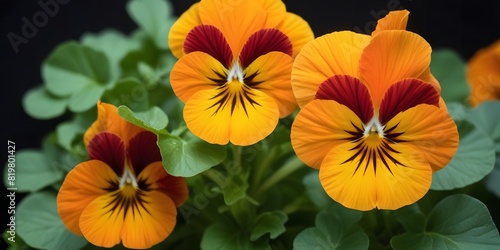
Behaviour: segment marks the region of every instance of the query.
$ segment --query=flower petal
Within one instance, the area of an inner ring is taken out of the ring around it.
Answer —
[[[189,32],[195,27],[202,24],[201,20],[199,17],[199,3],[194,3],[189,9],[182,14],[172,26],[169,32],[168,42],[171,51],[174,56],[178,58],[182,57],[184,55],[183,46],[186,37]]]
[[[261,29],[250,36],[248,40],[245,44],[241,52],[239,59],[242,67],[245,68],[250,64],[257,58],[270,52],[274,51],[278,51],[292,56],[293,48],[291,43],[287,36],[277,29]]]
[[[329,196],[336,201],[349,208],[364,211],[370,210],[374,208],[394,210],[417,201],[429,190],[432,178],[432,171],[428,164],[418,152],[405,145],[394,144],[390,145],[395,152],[387,152],[394,159],[382,161],[380,156],[383,152],[372,151],[368,153],[369,158],[362,159],[362,154],[352,160],[353,148],[357,144],[348,142],[338,146],[329,152],[321,165],[319,173],[320,182]]]
[[[132,194],[123,194],[121,190],[116,191],[103,195],[92,201],[85,209],[80,218],[80,227],[85,238],[92,244],[103,247],[113,247],[122,241],[125,247],[135,249],[146,249],[162,241],[170,234],[174,227],[176,222],[176,209],[174,203],[168,196],[161,192],[157,191],[130,191],[138,193]],[[134,189],[129,186],[125,188]]]
[[[393,117],[399,113],[420,104],[427,104],[439,107],[440,97],[435,88],[431,85],[421,81],[421,80],[409,78],[399,81],[391,86],[389,88],[385,94],[380,107],[379,116],[379,120],[381,124],[385,124]]]
[[[226,83],[226,75],[224,66],[216,59],[206,53],[200,52],[193,52],[180,58],[173,67],[170,76],[171,85],[175,93],[180,100],[186,103],[192,95],[201,90],[212,89]]]
[[[252,34],[265,27],[266,20],[268,15],[259,2],[255,1],[238,1],[216,0],[205,0],[200,2],[199,14],[201,19],[204,24],[213,25],[221,30],[229,44],[233,53],[233,57],[236,58],[240,53],[243,46],[250,36]]]
[[[259,57],[248,66],[245,71],[245,84],[270,96],[277,102],[280,113],[280,117],[282,118],[287,116],[296,109],[297,105],[290,83],[291,72],[293,61],[292,57],[283,53],[277,52],[272,52]]]
[[[129,139],[138,133],[145,130],[128,122],[124,119],[118,114],[117,109],[114,105],[98,101],[97,106],[97,111],[98,115],[97,119],[87,130],[84,135],[84,142],[87,147],[93,137],[102,132],[108,132],[117,135],[125,144],[127,148]]]
[[[120,194],[120,190],[115,190],[114,192],[105,194],[100,196],[88,203],[80,217],[79,223],[83,236],[92,244],[97,246],[109,248],[121,243],[121,235],[126,209],[120,206],[114,210],[110,209],[115,206],[116,198],[114,198]]]
[[[316,94],[316,99],[329,100],[333,100],[341,104],[346,106],[358,116],[365,125],[373,118],[373,106],[369,92],[365,85],[363,85],[359,79],[346,75],[337,75],[332,77],[331,77],[321,84]]]
[[[478,50],[470,60],[468,64],[467,80],[471,88],[471,94],[469,98],[469,101],[472,106],[476,106],[485,101],[490,100],[500,100],[500,71],[498,70],[500,67],[500,40],[499,40],[485,48]]]
[[[286,11],[286,7],[284,3],[280,0],[257,0],[260,4],[262,8],[266,10],[267,14],[267,19],[264,27],[269,28],[273,28],[275,27],[282,21],[285,16]]]
[[[314,39],[314,34],[311,28],[307,22],[301,17],[295,14],[288,12],[283,20],[276,28],[283,32],[290,40],[292,44],[293,48],[293,57],[295,58],[301,50],[305,44]]]
[[[349,75],[354,77],[358,77],[358,63],[364,48],[371,38],[369,36],[346,31],[335,32],[319,37],[305,45],[295,60],[292,72],[292,87],[298,103],[301,108],[309,102],[313,100],[320,84],[329,78],[335,75]]]
[[[324,158],[331,149],[341,144],[352,140],[352,133],[357,132],[362,134],[362,122],[358,116],[346,106],[342,105],[335,101],[329,100],[321,100],[317,99],[312,101],[308,104],[299,112],[292,125],[291,132],[291,143],[299,159],[312,168],[319,168]]]
[[[430,67],[428,67],[421,75],[417,77],[418,79],[422,80],[422,81],[432,85],[438,92],[439,93],[441,93],[441,87],[438,81],[432,74],[430,70]]]
[[[421,104],[400,113],[393,118],[387,123],[386,128],[393,128],[391,134],[398,134],[397,139],[400,144],[404,144],[410,146],[416,151],[420,151],[425,159],[427,160],[434,172],[446,166],[455,153],[458,146],[459,137],[456,125],[448,113],[444,111],[440,108],[433,105]]]
[[[249,88],[237,81],[233,81],[219,88],[200,91],[193,95],[186,103],[184,110],[184,117],[187,125],[191,132],[209,143],[226,145],[229,141],[236,145],[244,146],[256,143],[264,138],[272,132],[277,124],[279,116],[279,110],[275,101],[269,96],[257,90]]]
[[[188,196],[188,190],[186,182],[184,178],[172,176],[167,173],[164,168],[161,161],[157,161],[159,162],[154,162],[149,165],[139,174],[138,178],[138,182],[144,182],[149,184],[149,189],[156,190],[160,191],[169,196],[177,207],[183,204],[187,200]]]
[[[150,248],[166,239],[172,232],[176,224],[176,219],[177,211],[174,202],[165,193],[158,191],[145,192],[143,206],[137,208],[137,214],[129,213],[126,215],[121,233],[122,242],[125,247],[133,249],[145,249]]]
[[[407,23],[410,12],[406,10],[398,10],[396,11],[391,11],[383,18],[378,20],[376,28],[372,33],[372,37],[373,36],[377,35],[380,31],[387,30],[406,30]]]
[[[186,54],[196,51],[204,52],[210,55],[217,60],[223,65],[227,68],[229,68],[232,62],[232,54],[231,49],[224,36],[220,30],[213,26],[209,25],[200,25],[193,28],[188,34],[185,39],[183,48]]]
[[[98,160],[103,162],[113,169],[117,176],[122,176],[124,170],[125,164],[125,147],[123,142],[117,135],[106,132],[102,132],[94,136],[87,147],[88,154],[90,160]]]
[[[130,144],[127,150],[128,156],[135,175],[140,175],[144,168],[151,164],[151,163],[160,161],[160,163],[162,159],[157,143],[157,136],[151,132],[147,131],[139,133],[130,140]]]
[[[409,78],[416,78],[423,74],[429,66],[431,57],[431,47],[423,38],[414,33],[403,30],[386,30],[373,37],[370,43],[364,50],[360,60],[359,67],[362,78],[369,88],[376,109],[379,107],[383,97],[388,88],[393,84],[402,79]]]
[[[57,196],[57,200],[58,212],[65,226],[72,232],[78,235],[82,235],[79,225],[79,219],[81,214],[90,202],[100,196],[105,194],[108,190],[118,185],[118,178],[113,170],[103,162],[98,160],[90,160],[79,164],[67,174]]]

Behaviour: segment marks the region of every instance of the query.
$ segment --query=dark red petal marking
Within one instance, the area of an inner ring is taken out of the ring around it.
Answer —
[[[321,84],[316,94],[316,99],[331,100],[337,101],[339,103],[346,106],[350,109],[361,119],[364,124],[366,124],[373,118],[373,106],[371,97],[365,85],[358,79],[354,77],[346,75],[336,75],[328,79]]]
[[[118,176],[122,176],[124,170],[125,152],[125,147],[123,141],[116,135],[111,133],[105,132],[101,132],[94,137],[90,142],[87,148],[88,153],[91,160],[98,160],[102,161],[111,167],[115,172]]]
[[[144,131],[139,133],[130,139],[128,149],[128,156],[129,154],[131,164],[135,172],[136,176],[148,165],[153,162],[160,161],[162,160],[159,149],[157,143],[157,136],[151,132],[147,131]]]
[[[183,45],[183,49],[186,54],[191,52],[198,51],[204,52],[210,55],[223,64],[226,68],[230,67],[232,60],[232,51],[223,34],[219,29],[214,26],[210,25],[200,25],[193,28],[187,35]]]
[[[266,54],[273,51],[277,51],[285,53],[291,56],[293,55],[293,47],[289,38],[283,33],[277,29],[262,29],[252,34],[248,40],[243,47],[239,57],[242,67],[245,68],[250,64],[257,58],[262,55]]]
[[[381,124],[386,124],[391,119],[399,113],[420,104],[430,104],[439,107],[439,94],[433,86],[418,79],[404,79],[392,85],[387,91],[381,103],[379,117]]]

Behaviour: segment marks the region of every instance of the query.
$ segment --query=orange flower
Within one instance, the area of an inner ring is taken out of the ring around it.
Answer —
[[[467,76],[468,82],[471,88],[471,94],[469,98],[469,101],[472,106],[476,106],[485,101],[490,100],[500,100],[500,40],[499,40],[489,46],[478,51],[475,54],[468,63],[468,72]]]
[[[455,124],[447,112],[439,95],[440,87],[429,71],[431,48],[423,38],[414,33],[405,30],[408,11],[397,11],[380,20],[372,37],[347,31],[331,33],[318,38],[306,45],[297,57],[292,72],[292,85],[301,109],[292,126],[291,137],[293,147],[299,158],[311,167],[318,169],[321,184],[330,197],[347,207],[359,210],[382,209],[396,209],[415,202],[429,190],[433,172],[442,168],[450,161],[458,146],[458,132]]]
[[[98,118],[87,131],[84,136],[84,140],[90,159],[78,165],[68,173],[61,187],[57,198],[58,212],[63,222],[70,231],[78,235],[82,235],[92,244],[103,247],[112,247],[122,242],[126,248],[143,249],[148,248],[164,240],[172,231],[176,223],[177,207],[187,200],[187,187],[183,178],[170,176],[164,171],[159,150],[156,144],[156,135],[132,124],[120,117],[114,105],[98,102]]]
[[[314,38],[312,31],[306,22],[296,15],[286,12],[285,5],[279,0],[236,1],[230,2],[219,0],[203,0],[194,5],[182,15],[172,27],[169,36],[169,45],[174,55],[180,59],[174,66],[170,75],[171,85],[176,95],[185,103],[184,118],[188,127],[193,133],[207,142],[224,145],[230,142],[237,145],[249,145],[260,141],[273,131],[279,119],[290,114],[297,106],[290,84],[290,75],[294,57],[306,42]]]

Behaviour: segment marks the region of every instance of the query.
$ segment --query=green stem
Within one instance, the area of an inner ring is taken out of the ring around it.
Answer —
[[[263,193],[276,184],[294,172],[302,167],[303,163],[295,156],[291,159],[285,164],[268,179],[261,185],[257,192],[257,196],[258,196]]]
[[[252,179],[252,187],[256,187],[259,186],[266,171],[269,167],[273,160],[275,160],[276,152],[277,148],[276,147],[272,147],[268,153],[266,155],[262,163],[257,165],[255,169],[255,172]]]

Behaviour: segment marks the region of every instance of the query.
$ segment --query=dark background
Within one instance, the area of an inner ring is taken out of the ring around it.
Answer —
[[[25,44],[19,45],[19,52],[15,53],[7,37],[9,31],[21,36],[22,18],[25,17],[31,20],[36,13],[42,10],[36,0],[18,0],[16,1],[3,1],[0,10],[0,68],[2,111],[2,141],[10,140],[16,142],[16,151],[26,148],[38,148],[43,136],[54,129],[59,119],[41,121],[30,118],[24,113],[21,103],[22,96],[28,89],[41,84],[40,65],[57,44],[72,39],[77,41],[84,32],[98,32],[106,28],[115,28],[127,34],[137,27],[128,16],[125,9],[125,0],[70,0],[64,5],[60,4],[57,14],[50,18],[45,26],[38,29],[38,33]],[[434,1],[402,0],[377,1],[369,0],[362,1],[302,0],[285,0],[288,11],[301,15],[311,26],[316,36],[340,30],[351,30],[368,33],[374,28],[377,19],[385,15],[388,10],[405,8],[411,11],[408,29],[421,35],[435,48],[449,47],[455,49],[467,61],[477,49],[488,45],[500,37],[500,1],[495,0],[475,1]],[[172,0],[176,17],[196,1],[191,0]],[[0,217],[5,218],[8,214],[2,207]],[[5,150],[2,165],[6,160],[6,145]]]

